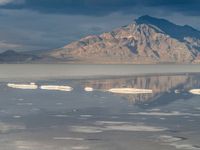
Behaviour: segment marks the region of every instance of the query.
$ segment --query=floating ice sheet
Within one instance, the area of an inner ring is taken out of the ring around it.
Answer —
[[[200,89],[193,89],[189,90],[189,92],[196,95],[200,95]]]
[[[18,84],[12,83],[8,83],[7,86],[12,88],[21,89],[28,89],[32,90],[33,89],[37,89],[38,87],[39,86],[34,83],[26,84]]]
[[[149,94],[154,92],[150,89],[143,89],[129,88],[111,88],[113,89],[109,89],[108,92],[114,93],[125,94]]]
[[[173,112],[145,112],[131,113],[128,114],[132,115],[138,115],[153,116],[192,116],[199,117],[200,115],[200,114],[187,113],[175,111],[171,111]]]
[[[69,86],[65,86],[53,85],[42,85],[41,84],[40,89],[49,90],[62,91],[67,91],[68,92],[73,90],[73,88]]]

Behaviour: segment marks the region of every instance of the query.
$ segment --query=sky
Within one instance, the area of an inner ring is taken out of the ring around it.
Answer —
[[[200,0],[0,0],[0,53],[7,50],[26,51],[49,50],[58,48],[91,34],[99,34],[130,23],[134,21],[137,17],[147,14],[156,17],[167,19],[177,24],[183,25],[187,24],[199,30],[200,30]]]

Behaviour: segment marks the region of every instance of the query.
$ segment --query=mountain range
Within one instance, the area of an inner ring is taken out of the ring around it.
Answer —
[[[19,53],[12,50],[8,50],[0,54],[0,62],[3,63],[22,63],[20,62],[26,63],[39,60],[42,59],[39,56],[30,54],[23,53]]]
[[[19,62],[43,62],[47,61],[70,63],[87,63],[110,64],[146,64],[169,63],[185,63],[183,64],[192,63],[200,63],[200,31],[197,30],[188,25],[180,26],[166,20],[145,15],[138,18],[134,20],[131,24],[117,28],[110,32],[106,32],[99,35],[91,35],[57,49],[41,53],[33,54],[26,54],[18,53],[14,52],[9,55],[4,56],[6,52],[4,54],[0,54],[0,62],[12,61],[13,63],[15,58]]]

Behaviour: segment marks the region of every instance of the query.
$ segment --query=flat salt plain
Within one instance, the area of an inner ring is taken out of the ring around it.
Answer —
[[[116,77],[121,76],[125,76],[151,74],[158,74],[181,73],[199,73],[200,71],[200,65],[88,65],[56,64],[0,64],[0,80],[5,80],[9,81],[14,80],[14,81],[22,79],[21,80],[23,81],[27,79],[42,79],[40,78],[47,79],[63,79],[61,78],[68,79],[79,79],[95,77],[102,77],[111,76]]]
[[[200,97],[190,90],[200,90],[200,74],[196,73],[200,70],[197,65],[193,68],[188,67],[180,69],[172,70],[151,65],[140,71],[135,66],[130,66],[125,69],[120,65],[110,72],[105,73],[105,68],[101,66],[99,68],[94,66],[85,70],[81,65],[74,70],[67,67],[62,64],[60,69],[53,65],[54,67],[48,65],[50,70],[43,71],[45,66],[41,67],[41,71],[36,67],[31,71],[28,64],[21,68],[21,72],[26,71],[26,75],[17,71],[15,76],[12,71],[20,69],[18,65],[13,66],[7,70],[3,70],[0,74],[0,150],[75,150],[79,149],[100,150],[120,150],[124,149],[129,150],[196,150],[200,150]],[[23,84],[31,85],[34,81],[38,88],[26,90],[26,89],[7,86],[7,83],[18,85]],[[127,89],[132,89],[149,90],[142,93],[127,92]],[[67,86],[67,90],[62,88],[59,90],[58,86]],[[75,70],[81,67],[83,72],[81,75],[81,70]],[[111,66],[106,69],[111,70]],[[133,70],[128,71],[131,67]],[[117,71],[122,73],[117,74]],[[192,72],[196,74],[190,74]],[[42,86],[46,88],[40,88]]]

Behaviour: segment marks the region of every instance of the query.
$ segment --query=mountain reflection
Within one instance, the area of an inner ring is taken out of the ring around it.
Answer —
[[[86,87],[92,87],[94,90],[99,91],[106,91],[112,88],[127,88],[146,89],[150,89],[154,92],[153,93],[143,94],[114,94],[122,97],[128,100],[132,103],[138,103],[136,104],[147,102],[151,102],[157,100],[167,93],[172,96],[173,95],[179,95],[179,98],[181,94],[186,93],[188,93],[184,95],[190,95],[188,92],[189,89],[198,88],[200,87],[200,76],[198,75],[147,75],[149,76],[144,76],[124,77],[112,79],[96,79],[86,80],[81,84]]]

